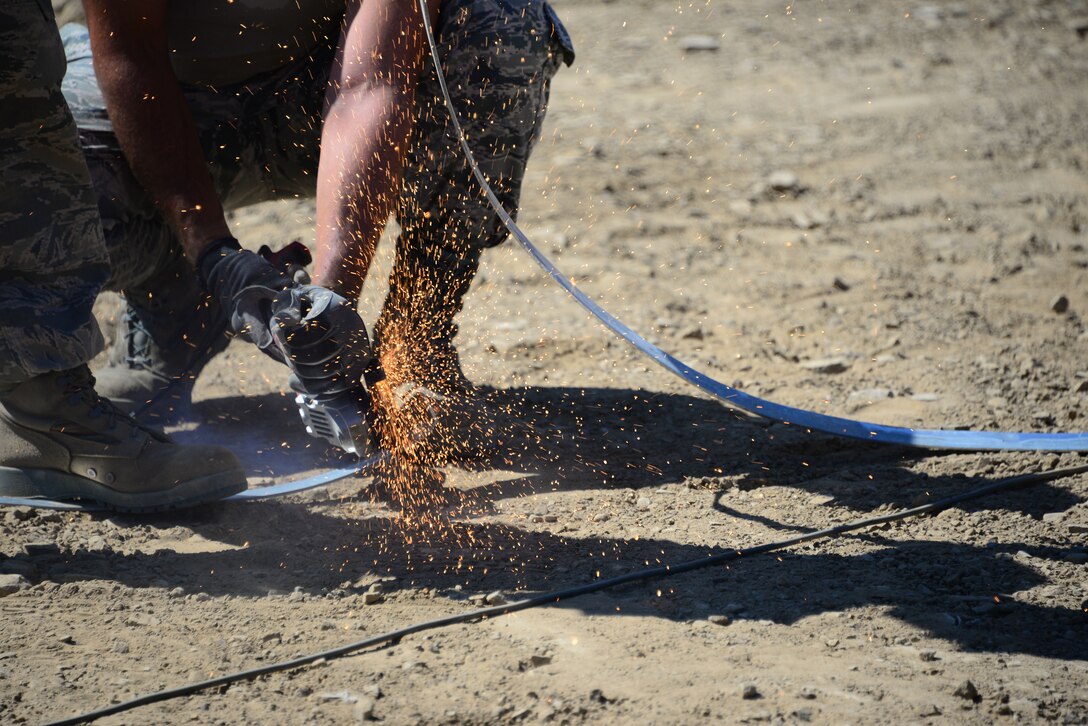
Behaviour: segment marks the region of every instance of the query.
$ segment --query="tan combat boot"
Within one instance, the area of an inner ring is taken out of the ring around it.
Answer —
[[[83,366],[66,371],[47,373],[28,380],[0,398],[0,495],[91,500],[120,511],[143,512],[185,507],[213,501],[246,489],[246,477],[233,453],[221,447],[178,445],[158,431],[142,426],[97,393],[88,367]]]

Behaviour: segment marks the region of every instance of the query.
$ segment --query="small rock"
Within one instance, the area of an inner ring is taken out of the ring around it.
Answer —
[[[365,722],[377,720],[374,712],[376,705],[375,700],[369,697],[361,696],[352,708],[352,715],[356,722]]]
[[[838,646],[840,642],[836,637],[832,639],[828,639],[826,642],[827,647],[834,649]]]
[[[186,595],[184,588],[179,586],[175,587],[168,591],[167,596],[172,599],[178,599],[182,598]]]
[[[708,616],[708,621],[716,625],[723,626],[727,626],[732,623],[732,619],[729,615],[721,614],[716,614]]]
[[[942,714],[941,709],[935,703],[921,708],[917,715],[921,717],[938,716]]]
[[[113,645],[112,649],[114,653],[122,654],[126,654],[130,652],[130,647],[128,643],[122,640],[116,640]]]
[[[608,521],[611,517],[610,513],[604,512],[599,512],[594,514],[592,518],[592,522],[604,522]]]
[[[706,334],[703,328],[699,325],[695,324],[688,327],[681,331],[681,338],[692,340],[703,340],[706,338]]]
[[[766,181],[768,187],[773,190],[779,192],[799,192],[801,187],[800,181],[796,174],[788,171],[780,170],[769,175]]]
[[[760,699],[761,695],[755,684],[745,684],[742,689],[742,698],[746,700]]]
[[[801,367],[807,370],[824,374],[835,374],[844,372],[849,369],[849,364],[844,358],[836,357],[831,358],[818,359],[802,362]]]
[[[362,595],[364,604],[369,605],[381,603],[384,599],[384,595],[380,592],[368,591]]]
[[[359,696],[350,692],[345,690],[346,691],[334,692],[328,692],[320,694],[319,698],[321,701],[328,702],[336,701],[349,704],[353,704],[359,702]]]
[[[817,691],[814,687],[808,686],[804,686],[801,690],[799,694],[801,698],[808,700],[812,700],[817,698]]]
[[[54,542],[28,542],[23,544],[22,548],[24,553],[29,556],[35,556],[59,554],[59,548]]]
[[[637,499],[636,504],[636,509],[643,511],[650,510],[652,502],[648,497],[642,496]]]
[[[67,645],[75,645],[76,641],[73,635],[69,634],[66,634],[58,638],[58,642]]]
[[[547,654],[535,654],[531,656],[529,663],[533,667],[538,667],[551,664],[552,662],[552,656]]]
[[[1065,515],[1065,512],[1050,512],[1042,514],[1042,521],[1045,523],[1052,523],[1050,524],[1061,522]]]
[[[872,388],[868,389],[863,389],[850,393],[847,399],[847,408],[854,410],[870,405],[878,401],[894,397],[894,393],[890,389],[880,388]]]
[[[5,597],[30,587],[30,583],[21,575],[17,574],[0,574],[0,597]]]
[[[680,38],[678,42],[682,51],[687,52],[717,52],[720,48],[720,40],[715,37],[707,35],[688,35]]]
[[[831,285],[836,289],[842,291],[847,291],[851,289],[851,286],[840,278],[839,277],[835,277]]]
[[[981,700],[981,698],[974,684],[969,680],[965,680],[954,690],[953,695],[970,701],[977,702]]]
[[[1059,295],[1050,302],[1050,309],[1054,312],[1060,314],[1067,312],[1069,308],[1069,299],[1064,295]]]
[[[508,601],[502,592],[497,590],[485,596],[485,601],[486,603],[493,606],[506,604]]]
[[[933,662],[939,659],[934,651],[930,650],[924,650],[919,652],[919,657],[921,661],[926,662]]]

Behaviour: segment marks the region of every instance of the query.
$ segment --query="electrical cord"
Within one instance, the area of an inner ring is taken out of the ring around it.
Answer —
[[[794,536],[786,539],[679,563],[648,568],[582,585],[540,594],[523,600],[429,620],[331,649],[150,694],[47,724],[45,726],[62,726],[85,723],[150,704],[190,695],[205,690],[305,666],[320,660],[330,660],[370,647],[398,641],[407,636],[452,625],[473,622],[563,601],[617,586],[657,578],[664,578],[755,555],[764,554],[820,539],[831,538],[861,529],[942,510],[960,503],[1000,492],[1068,477],[1088,472],[1088,464],[1068,468],[1009,477],[975,489],[922,505]]]

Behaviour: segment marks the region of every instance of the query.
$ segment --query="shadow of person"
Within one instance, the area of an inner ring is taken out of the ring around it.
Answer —
[[[469,594],[502,590],[515,600],[519,593],[551,591],[654,566],[703,559],[734,550],[735,545],[699,546],[658,537],[628,539],[556,533],[494,523],[449,521],[413,526],[367,504],[273,502],[226,504],[151,524],[159,532],[138,551],[115,552],[80,549],[61,555],[19,555],[25,571],[34,570],[41,579],[119,583],[132,588],[182,588],[186,593],[248,597],[302,597],[343,599],[350,608],[374,581],[383,580],[386,590],[430,588],[438,597],[470,609]],[[1031,602],[1022,594],[1048,580],[1010,547],[978,547],[966,544],[916,540],[897,541],[868,537],[863,547],[828,547],[822,552],[792,550],[768,557],[747,557],[672,578],[630,585],[589,598],[564,601],[558,605],[598,615],[655,617],[676,621],[700,620],[715,612],[730,612],[741,618],[787,624],[818,614],[876,606],[905,623],[973,651],[1025,653],[1067,659],[1082,659],[1088,623],[1077,607]]]

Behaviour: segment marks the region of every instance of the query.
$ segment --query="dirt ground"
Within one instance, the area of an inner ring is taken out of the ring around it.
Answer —
[[[1088,9],[1078,0],[935,3],[555,0],[578,46],[578,61],[556,78],[547,128],[526,180],[521,220],[529,234],[605,308],[690,364],[748,392],[817,411],[909,426],[1070,432],[1088,428]],[[491,462],[446,467],[447,484],[469,495],[444,531],[421,529],[372,496],[367,477],[275,501],[214,506],[167,517],[98,516],[9,509],[0,513],[0,572],[10,574],[0,602],[0,721],[36,724],[167,687],[310,653],[436,616],[467,611],[496,590],[508,599],[743,547],[961,492],[1005,476],[1086,462],[1083,455],[939,453],[857,443],[739,418],[612,339],[510,243],[490,254],[468,301],[460,340],[468,373],[532,427]],[[404,639],[396,645],[141,709],[102,723],[626,723],[1088,723],[1088,478],[1081,475],[818,544]],[[327,468],[335,459],[301,431],[280,370],[236,341],[201,378],[196,392],[204,420],[176,431],[180,440],[218,440],[238,451],[258,483]],[[312,238],[312,203],[300,200],[242,210],[232,218],[247,245]],[[389,268],[387,243],[363,302],[372,322]],[[102,299],[102,318],[116,317],[117,299]]]

